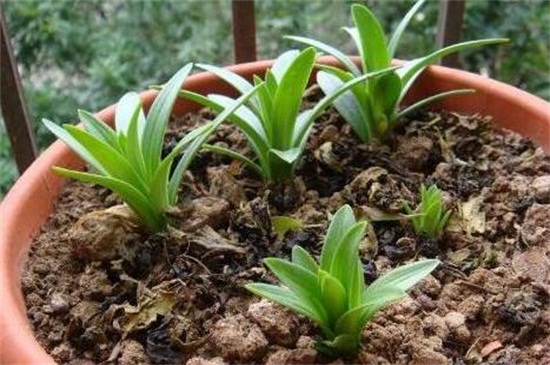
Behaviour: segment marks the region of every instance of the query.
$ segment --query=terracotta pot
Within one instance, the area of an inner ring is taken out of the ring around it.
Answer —
[[[32,238],[43,224],[52,210],[58,194],[65,181],[50,170],[53,165],[57,165],[74,168],[84,168],[83,162],[70,151],[63,143],[58,141],[45,151],[19,179],[5,198],[0,207],[1,227],[0,238],[0,364],[49,364],[55,362],[36,341],[28,321],[20,285],[20,272]],[[479,113],[492,116],[500,126],[513,130],[529,138],[546,151],[550,151],[550,103],[508,85],[466,72],[440,67],[431,66],[423,75],[415,85],[407,99],[412,100],[438,92],[459,88],[472,88],[478,90],[474,95],[448,98],[438,105],[444,108],[463,113]],[[209,92],[232,94],[231,88],[213,75],[202,73],[189,77],[184,86],[187,89],[202,93]],[[232,66],[232,70],[249,78],[254,74],[262,74],[272,61],[257,62]],[[186,102],[178,102],[173,111],[178,115],[197,109],[197,105]],[[96,113],[98,117],[113,124],[115,105]],[[147,91],[140,94],[145,106],[149,108],[156,95],[156,91]],[[325,58],[323,62],[334,63],[329,59]]]

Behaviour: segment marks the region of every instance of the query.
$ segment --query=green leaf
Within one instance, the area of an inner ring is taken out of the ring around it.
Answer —
[[[393,287],[388,287],[380,289],[376,293],[377,296],[371,296],[367,297],[367,301],[362,305],[351,309],[339,318],[335,326],[335,333],[338,334],[344,333],[356,336],[359,336],[366,323],[381,309],[392,302],[402,298],[407,295],[403,290]]]
[[[188,134],[197,133],[193,137],[192,142],[185,152],[183,156],[178,163],[175,168],[169,183],[169,200],[172,204],[176,204],[178,188],[184,173],[209,136],[231,115],[253,95],[262,85],[257,85],[237,99],[232,106],[227,108],[221,113],[210,123],[202,129],[196,129]],[[182,139],[167,158],[174,158],[179,152],[179,148],[182,147]]]
[[[363,114],[365,114],[358,99],[351,91],[347,91],[334,100],[334,106],[345,120],[349,123],[360,138],[364,141],[369,141],[371,137],[369,118]],[[344,85],[344,82],[337,77],[327,73],[328,72],[318,72],[317,77],[317,83],[324,93],[326,95],[330,95]]]
[[[314,48],[308,48],[300,53],[282,76],[273,100],[273,117],[271,121],[276,128],[273,128],[273,148],[284,150],[292,146],[292,138],[298,113],[302,100],[302,96],[308,83],[315,60],[316,54]]]
[[[230,71],[223,68],[218,67],[204,64],[197,64],[197,67],[204,70],[212,73],[219,77],[225,81],[236,89],[242,94],[247,92],[254,87],[249,83],[246,79],[235,73]]]
[[[226,156],[241,162],[246,166],[259,175],[260,177],[265,178],[262,168],[245,156],[237,152],[231,150],[227,148],[215,145],[206,144],[203,145],[203,149],[217,154]]]
[[[336,212],[330,223],[322,250],[320,261],[320,268],[326,271],[330,271],[333,260],[340,242],[349,230],[356,222],[352,208],[348,205],[344,205]]]
[[[228,117],[228,120],[234,123],[246,136],[251,146],[257,154],[260,164],[264,170],[267,163],[267,142],[268,140],[262,124],[254,114],[254,119],[245,119],[249,112],[242,113],[240,108],[234,114]],[[223,104],[213,98],[211,100],[212,95],[206,97],[196,93],[183,90],[179,95],[193,101],[210,108],[216,112],[220,112],[234,103],[234,100],[229,98],[224,98]],[[246,109],[251,113],[253,113],[250,109]],[[258,93],[263,87],[261,85]],[[232,103],[228,103],[230,99]],[[263,177],[263,173],[259,175]]]
[[[394,32],[388,44],[388,51],[390,59],[394,57],[397,46],[399,42],[404,31],[418,10],[422,7],[426,0],[418,0],[414,5],[407,13],[400,22]]]
[[[355,76],[360,76],[362,73],[352,60],[345,55],[344,53],[333,47],[324,43],[308,38],[304,37],[294,36],[284,36],[284,38],[288,39],[309,45],[314,47],[334,57],[348,70]]]
[[[359,244],[365,233],[366,225],[366,221],[356,223],[346,231],[344,236],[340,238],[340,242],[336,246],[330,268],[329,273],[341,282],[348,291],[352,288],[350,286],[353,282],[354,277],[356,274],[356,269],[353,265],[357,262]]]
[[[85,149],[96,159],[105,172],[105,174],[130,183],[141,191],[146,191],[147,187],[144,181],[120,152],[115,149],[108,144],[96,138],[84,130],[72,125],[66,125],[65,130]]]
[[[421,100],[409,106],[396,114],[394,118],[396,120],[400,119],[409,114],[429,104],[442,99],[452,96],[465,95],[475,93],[475,89],[460,89],[456,90],[453,90],[436,94]]]
[[[279,258],[265,258],[264,262],[280,281],[299,297],[302,298],[318,298],[320,293],[316,275],[315,275],[310,271],[298,265]]]
[[[399,67],[390,67],[390,68],[363,75],[352,80],[346,83],[336,91],[331,94],[326,96],[317,103],[313,109],[305,111],[299,116],[303,118],[298,128],[300,132],[294,135],[294,141],[299,141],[303,144],[305,144],[305,139],[307,136],[306,132],[310,131],[312,125],[314,121],[325,109],[329,107],[332,102],[344,93],[369,78],[383,75],[398,68]]]
[[[90,153],[87,149],[83,147],[81,143],[71,135],[71,134],[61,127],[50,121],[46,119],[42,119],[43,123],[54,135],[60,139],[65,143],[75,152],[89,164],[93,166],[95,169],[104,174],[107,174],[105,169],[102,164],[98,161],[94,155]]]
[[[360,305],[362,301],[363,294],[365,290],[364,272],[361,260],[358,256],[356,259],[351,261],[349,269],[349,274],[350,276],[348,288],[348,308],[352,308]]]
[[[279,258],[267,258],[263,261],[273,273],[281,282],[284,285],[290,289],[296,296],[310,307],[314,308],[316,313],[319,313],[326,324],[328,318],[323,306],[320,298],[321,294],[317,279],[317,276],[310,271],[298,265]]]
[[[290,50],[283,53],[275,60],[273,65],[271,69],[271,75],[273,75],[275,79],[277,84],[281,82],[285,73],[286,73],[300,54],[300,51],[296,50]],[[266,78],[267,80],[267,73]]]
[[[134,92],[129,92],[124,95],[119,101],[116,106],[115,111],[115,123],[116,131],[127,136],[130,123],[136,112],[136,110],[140,110],[142,107],[141,100],[138,94]]]
[[[374,102],[380,106],[386,116],[392,116],[396,109],[399,98],[400,100],[402,86],[400,77],[395,72],[391,72],[380,77],[375,87]]]
[[[321,296],[324,306],[327,310],[331,324],[335,324],[339,317],[346,312],[348,300],[347,301],[346,290],[339,280],[324,270],[318,270],[318,275],[319,285],[321,289]]]
[[[98,119],[92,114],[86,111],[82,110],[78,110],[78,114],[81,121],[85,126],[87,131],[99,139],[110,145],[114,148],[119,148],[118,143],[116,136],[115,131],[102,121]]]
[[[232,117],[235,116],[239,119],[235,122],[245,133],[253,138],[256,143],[265,146],[265,141],[267,140],[267,136],[261,121],[249,108],[243,105],[233,113]],[[230,108],[235,102],[235,100],[224,95],[210,94],[208,98],[219,105],[223,108]]]
[[[396,288],[403,291],[406,291],[432,272],[440,263],[440,261],[435,259],[429,259],[408,264],[392,270],[376,280],[365,290],[365,298],[376,297],[378,290],[390,288]]]
[[[308,252],[301,247],[295,244],[292,249],[292,262],[310,271],[316,275],[319,267],[315,260],[311,256]]]
[[[461,51],[492,44],[498,44],[508,42],[508,39],[500,38],[493,38],[491,39],[486,39],[463,42],[446,47],[436,51],[426,56],[407,62],[401,69],[397,71],[398,75],[401,77],[403,85],[402,99],[412,85],[417,76],[421,73],[425,67],[448,55]]]
[[[346,355],[351,355],[357,352],[359,345],[359,339],[355,337],[348,334],[342,334],[337,336],[331,341],[327,341],[327,340],[316,343],[316,349],[320,352],[328,355],[333,357],[337,356]]]
[[[279,238],[283,238],[288,231],[297,231],[303,229],[303,224],[300,220],[287,216],[271,216],[271,222],[274,230],[279,237]]]
[[[93,174],[70,170],[54,166],[53,170],[57,173],[63,176],[102,186],[113,191],[122,198],[122,199],[140,218],[147,228],[153,231],[158,231],[164,229],[166,223],[164,215],[159,214],[151,209],[151,204],[147,197],[131,185],[121,180],[106,176],[102,176]]]
[[[275,149],[270,149],[269,152],[285,162],[289,164],[294,164],[298,159],[301,155],[301,151],[300,148],[295,147],[297,148],[292,148],[284,151]]]
[[[305,316],[311,319],[324,329],[325,332],[330,334],[330,329],[325,325],[327,324],[326,313],[318,312],[316,308],[308,305],[308,303],[303,301],[288,289],[272,285],[260,283],[252,283],[245,285],[245,288],[255,294],[278,303],[284,306],[288,307]]]
[[[134,114],[130,116],[130,121],[127,130],[127,137],[125,151],[125,155],[129,163],[134,167],[138,174],[144,181],[147,186],[152,183],[152,177],[149,173],[146,164],[145,158],[142,147],[140,133],[140,121],[144,116],[140,101],[138,99],[138,107],[134,110]]]
[[[359,37],[360,42],[358,46],[363,64],[363,72],[370,72],[380,70],[386,68],[390,65],[390,59],[386,45],[386,39],[382,27],[376,18],[368,8],[362,5],[354,4],[351,9],[352,15]]]
[[[187,64],[176,73],[164,86],[155,99],[148,114],[147,121],[143,135],[143,140],[147,142],[143,144],[143,153],[146,159],[148,168],[151,172],[155,170],[160,162],[161,154],[166,127],[172,112],[172,108],[184,81],[191,71],[193,64]]]

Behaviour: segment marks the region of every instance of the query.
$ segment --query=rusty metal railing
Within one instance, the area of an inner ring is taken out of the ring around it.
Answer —
[[[13,52],[4,15],[0,5],[1,46],[0,55],[0,103],[5,124],[19,172],[23,173],[37,156],[37,150],[20,78]],[[256,36],[254,0],[232,0],[232,20],[234,43],[235,63],[256,61]],[[437,38],[437,45],[444,46],[459,41],[461,32],[465,4],[465,0],[440,0],[440,5]],[[459,67],[458,58],[450,56],[443,60],[441,64],[452,67]]]

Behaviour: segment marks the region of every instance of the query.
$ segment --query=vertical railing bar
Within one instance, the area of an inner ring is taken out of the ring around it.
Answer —
[[[234,47],[235,63],[249,62],[257,60],[256,47],[255,9],[254,0],[232,0],[232,25],[234,41]]]
[[[460,41],[465,9],[465,0],[440,0],[438,22],[438,27],[436,41],[438,48],[444,47],[456,43]],[[460,62],[457,54],[453,54],[443,58],[439,64],[449,67],[460,68]]]
[[[0,103],[7,133],[9,137],[19,172],[23,173],[30,164],[36,159],[37,153],[36,146],[26,105],[22,86],[16,62],[7,30],[7,26],[2,8],[0,8]]]

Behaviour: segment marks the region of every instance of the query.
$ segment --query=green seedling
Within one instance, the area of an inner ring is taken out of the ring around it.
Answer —
[[[384,75],[395,69],[390,67],[362,75],[333,89],[311,109],[300,111],[301,102],[315,63],[316,53],[313,48],[308,48],[300,52],[296,50],[287,51],[277,58],[271,69],[267,70],[263,81],[259,76],[254,76],[253,83],[226,69],[207,65],[198,65],[198,67],[215,74],[231,85],[240,93],[245,93],[255,85],[259,87],[258,93],[251,98],[246,104],[237,109],[229,119],[244,133],[255,155],[254,160],[223,147],[212,145],[205,146],[211,151],[227,155],[243,162],[267,181],[283,181],[291,178],[305,147],[312,126],[316,118],[339,96],[348,90],[370,78]],[[217,111],[221,110],[234,104],[234,100],[226,96],[215,94],[205,96],[188,91],[182,91],[180,95]]]
[[[78,112],[85,129],[68,124],[61,127],[48,120],[42,120],[47,128],[89,164],[93,172],[82,172],[54,166],[55,171],[63,176],[106,187],[116,193],[136,214],[146,228],[153,232],[165,229],[167,225],[167,212],[176,204],[180,182],[185,172],[209,135],[230,115],[250,97],[254,94],[258,87],[251,88],[234,103],[222,112],[215,120],[193,130],[183,137],[166,157],[161,156],[166,128],[172,112],[172,108],[182,84],[192,69],[193,64],[187,64],[174,75],[159,92],[146,118],[138,93],[128,93],[122,97],[116,107],[115,122],[115,130],[90,113],[82,110]],[[172,164],[182,153],[181,157],[172,172]]]
[[[450,211],[445,211],[441,192],[435,184],[426,189],[425,185],[422,185],[420,191],[421,202],[417,208],[413,211],[408,204],[404,201],[404,208],[410,219],[416,233],[419,234],[424,234],[432,238],[437,238],[443,230],[452,212]]]
[[[446,47],[432,53],[405,63],[403,67],[378,78],[370,79],[357,85],[334,101],[334,106],[346,121],[351,125],[358,136],[365,142],[375,138],[383,140],[399,123],[403,117],[424,106],[437,100],[451,96],[472,93],[473,89],[450,90],[422,99],[407,107],[401,108],[403,99],[417,78],[427,66],[450,54],[486,45],[507,42],[507,39],[495,38],[463,42]],[[389,67],[401,37],[408,24],[425,1],[421,0],[412,7],[399,24],[388,43],[379,21],[367,7],[357,4],[352,5],[351,12],[355,28],[343,28],[352,38],[359,52],[361,67],[356,66],[353,60],[337,49],[319,41],[304,37],[288,36],[286,38],[312,46],[336,58],[344,69],[319,65],[325,72],[320,72],[317,81],[324,93],[328,95],[345,83],[365,73],[385,69]]]
[[[278,258],[265,258],[265,264],[281,282],[281,286],[259,283],[246,284],[246,288],[256,294],[285,306],[309,318],[321,328],[325,339],[317,344],[320,351],[333,355],[352,355],[358,350],[362,331],[364,327],[376,313],[387,305],[404,297],[409,289],[435,269],[440,262],[436,260],[425,260],[405,265],[387,273],[366,287],[358,247],[365,232],[366,222],[357,222],[350,206],[344,205],[332,218],[324,243],[319,262],[300,246],[294,246],[290,261]]]

